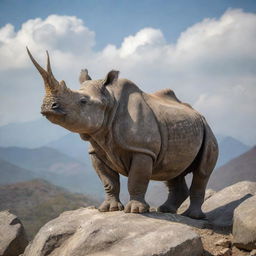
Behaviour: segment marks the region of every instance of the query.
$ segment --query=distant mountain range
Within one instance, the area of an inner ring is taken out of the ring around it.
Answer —
[[[29,122],[19,123],[13,123],[0,127],[0,146],[7,147],[13,146],[31,148],[40,147],[45,145],[67,134],[68,131],[61,127],[50,123],[46,118],[42,118],[37,120]]]
[[[225,137],[219,140],[219,156],[217,164],[217,168],[218,167],[226,163],[232,159],[242,154],[250,149],[250,147],[241,142],[234,138],[227,136],[229,137]]]
[[[89,158],[88,149],[89,143],[85,141],[80,138],[79,134],[73,133],[68,133],[68,134],[54,141],[47,144],[46,146],[49,147],[53,148],[67,155],[86,163],[87,165],[91,166],[91,162]]]
[[[8,163],[30,171],[34,177],[41,178],[45,179],[55,184],[66,188],[74,192],[76,192],[94,195],[96,197],[101,197],[102,195],[103,189],[97,175],[93,169],[87,167],[85,163],[83,163],[78,160],[64,154],[52,148],[46,147],[42,147],[34,149],[21,148],[17,147],[10,147],[6,148],[0,147],[0,158]],[[0,170],[4,169],[0,165]]]
[[[30,180],[35,178],[35,175],[30,171],[23,168],[17,166],[6,161],[2,159],[0,159],[0,185],[10,184],[14,183],[19,182]]]
[[[39,180],[17,183],[9,185],[0,186],[0,211],[8,209],[13,213],[19,217],[24,225],[25,229],[28,234],[29,239],[32,239],[34,235],[38,232],[39,228],[52,219],[57,217],[62,212],[92,205],[98,206],[98,201],[84,195],[71,193],[64,189],[53,185],[43,180]]]
[[[211,176],[209,182],[208,187],[217,190],[219,190],[227,186],[234,184],[239,181],[245,180],[254,181],[256,182],[256,146],[255,146],[245,153],[229,161],[229,162],[222,166],[216,169]]]

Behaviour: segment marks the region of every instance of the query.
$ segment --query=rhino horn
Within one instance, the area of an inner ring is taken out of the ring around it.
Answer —
[[[47,53],[47,71],[41,67],[38,63],[34,58],[30,52],[28,48],[29,47],[26,47],[28,54],[32,62],[37,69],[41,75],[44,81],[45,85],[46,92],[53,92],[57,90],[58,88],[58,82],[54,77],[52,73],[50,62],[50,60],[48,52]]]

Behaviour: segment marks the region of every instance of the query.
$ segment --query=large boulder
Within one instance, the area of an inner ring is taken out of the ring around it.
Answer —
[[[233,234],[233,244],[237,247],[241,249],[251,250],[256,249],[256,196],[253,196],[245,201],[236,208],[234,213]]]
[[[208,220],[213,227],[214,228],[218,228],[227,231],[231,231],[233,222],[233,216],[235,208],[251,196],[256,195],[256,182],[242,181],[230,186],[223,189],[216,193],[204,202],[202,209],[206,214]]]
[[[7,211],[3,211],[1,212],[0,213],[0,256],[16,256],[22,253],[25,249],[28,243],[23,226],[18,218],[14,215]]]
[[[152,213],[142,214],[126,214],[123,212],[114,212],[102,213],[95,209],[87,208],[81,208],[74,211],[69,211],[62,214],[57,218],[49,222],[44,226],[40,230],[32,242],[25,250],[24,256],[67,256],[71,255],[82,256],[88,255],[101,256],[131,256],[129,255],[138,256],[163,256],[167,255],[178,256],[196,256],[202,255],[203,251],[201,240],[199,236],[188,226],[183,224],[172,222],[161,218],[161,214]]]

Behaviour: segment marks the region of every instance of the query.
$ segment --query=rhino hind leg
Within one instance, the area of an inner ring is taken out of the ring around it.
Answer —
[[[106,165],[105,166],[104,162],[99,159],[96,154],[91,154],[92,163],[100,179],[104,186],[106,196],[104,202],[99,206],[98,210],[102,212],[113,211],[120,211],[124,209],[124,208],[119,198],[120,188],[119,174],[111,169]]]
[[[217,142],[210,128],[206,122],[205,127],[205,134],[203,143],[196,160],[191,167],[191,172],[192,170],[193,176],[191,186],[189,191],[190,197],[190,205],[188,209],[182,214],[195,219],[202,219],[206,217],[202,211],[201,207],[204,201],[205,191],[208,181],[217,161],[218,153],[218,147]]]
[[[181,204],[186,200],[189,195],[189,191],[183,174],[173,179],[169,180],[165,182],[169,192],[168,197],[164,204],[157,208],[158,213],[159,212],[165,212],[176,213]]]

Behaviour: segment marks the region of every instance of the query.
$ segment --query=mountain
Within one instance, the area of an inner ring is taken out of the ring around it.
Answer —
[[[238,140],[232,137],[228,136],[229,137],[222,137],[219,141],[219,156],[217,164],[217,168],[218,167],[226,163],[232,159],[242,154],[250,149],[250,147],[244,144]]]
[[[36,177],[45,179],[57,185],[62,186],[74,192],[84,193],[93,195],[98,197],[102,195],[102,187],[99,180],[97,175],[93,170],[88,168],[85,164],[62,153],[54,149],[46,147],[42,147],[34,149],[21,148],[17,147],[10,147],[6,148],[0,147],[0,158],[11,163],[20,167],[28,170],[32,172]]]
[[[0,185],[7,184],[30,180],[36,177],[35,176],[31,171],[21,168],[2,159],[0,159]]]
[[[208,186],[209,187],[215,190],[219,190],[225,187],[233,184],[240,181],[247,180],[252,181],[256,181],[256,146],[255,146],[245,153],[233,159],[226,164],[220,167],[215,170],[214,171],[210,178]]]
[[[0,127],[0,146],[6,147],[13,146],[33,148],[42,146],[46,144],[63,136],[69,132],[62,127],[53,124],[44,118],[42,118],[37,120],[29,122],[19,123],[14,123],[3,126]]]
[[[30,239],[37,233],[41,226],[57,216],[64,211],[71,210],[91,205],[98,205],[98,202],[85,195],[71,193],[60,187],[55,186],[48,182],[40,179],[36,180],[8,185],[0,186],[0,211],[8,209],[20,218]]]
[[[88,152],[88,147],[89,143],[85,141],[84,141],[80,138],[79,134],[74,133],[70,133],[54,141],[47,144],[46,146],[49,147],[53,148],[67,155],[86,163],[90,166],[92,166],[91,165]]]

